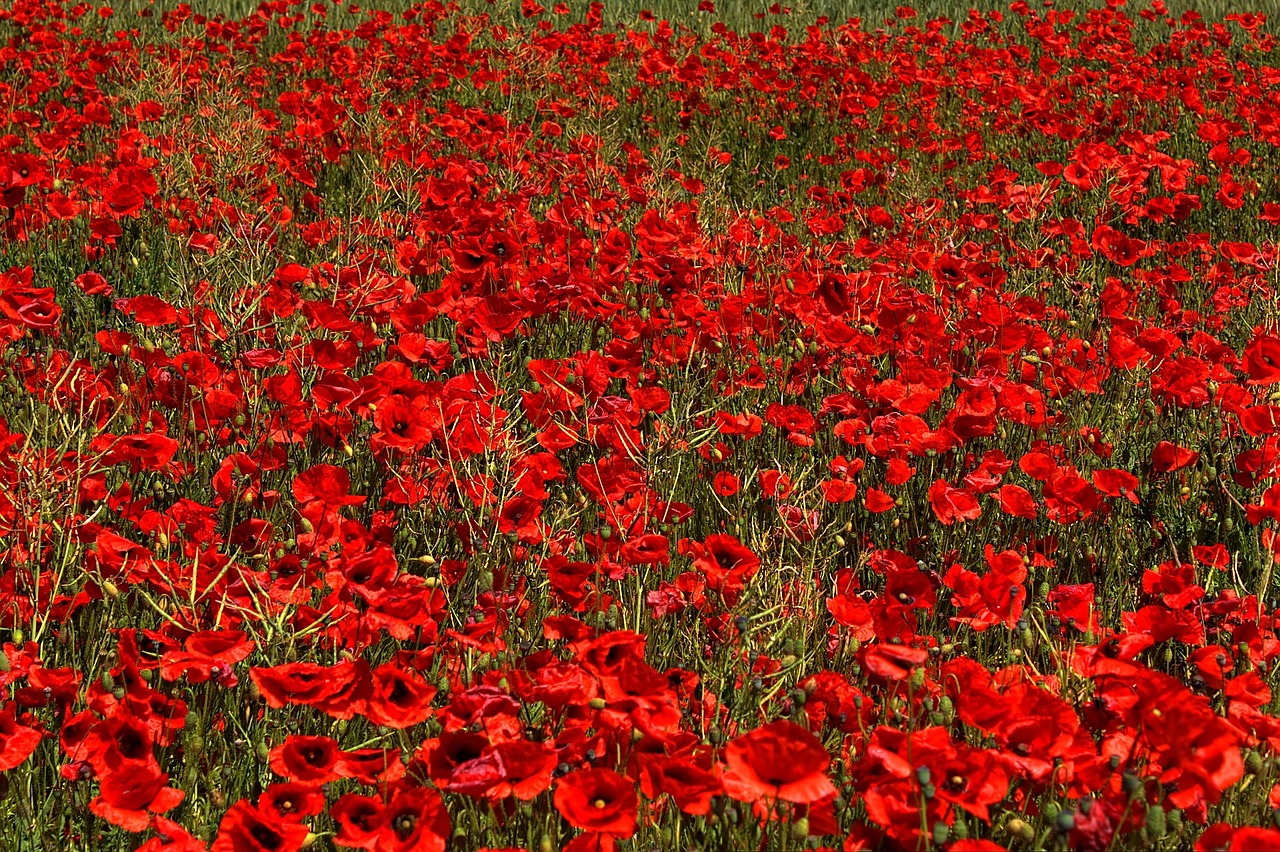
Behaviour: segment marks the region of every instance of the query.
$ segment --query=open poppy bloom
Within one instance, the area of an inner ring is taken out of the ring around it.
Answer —
[[[588,832],[577,839],[575,848],[608,850],[613,848],[613,838],[630,838],[636,830],[638,798],[634,784],[628,779],[608,769],[594,768],[573,772],[561,779],[556,785],[554,799],[555,808],[570,824]]]
[[[812,733],[790,721],[778,720],[734,739],[725,747],[724,756],[726,766],[721,776],[725,791],[737,800],[754,802],[765,798],[803,804],[810,804],[835,793],[835,788],[826,774],[830,759],[826,750]]]

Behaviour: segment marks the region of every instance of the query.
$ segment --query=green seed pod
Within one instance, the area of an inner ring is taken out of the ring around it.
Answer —
[[[937,847],[946,844],[950,833],[948,825],[944,822],[939,821],[934,824],[932,831],[932,841]]]

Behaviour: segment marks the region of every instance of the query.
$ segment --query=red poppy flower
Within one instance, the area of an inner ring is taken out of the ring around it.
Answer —
[[[700,545],[693,543],[691,550],[695,556],[694,567],[706,577],[709,587],[720,590],[729,606],[734,603],[748,580],[754,577],[760,566],[760,558],[731,534],[712,534]]]
[[[237,681],[232,672],[233,665],[245,659],[253,652],[255,645],[243,631],[223,630],[219,631],[202,631],[191,635],[184,642],[185,650],[166,652],[161,659],[161,676],[168,681],[176,680],[185,674],[189,683],[202,683],[212,678],[224,687],[234,687]]]
[[[1136,476],[1126,471],[1111,469],[1094,471],[1092,477],[1094,486],[1103,493],[1111,497],[1124,497],[1136,505],[1140,503],[1139,490],[1139,481]]]
[[[11,708],[0,712],[0,772],[7,771],[23,763],[35,750],[41,741],[42,735],[38,730],[16,723],[14,712]],[[5,654],[4,650],[0,647],[0,654]]]
[[[251,668],[250,676],[269,706],[277,709],[296,704],[315,707],[335,718],[347,719],[364,712],[369,686],[369,666],[362,659],[328,667],[306,662],[293,663],[267,668]]]
[[[155,835],[137,848],[136,852],[207,852],[207,845],[193,836],[175,821],[154,815],[150,823]]]
[[[452,827],[450,816],[439,793],[432,789],[415,786],[396,786],[393,791],[383,813],[383,819],[374,848],[380,852],[444,852]]]
[[[117,300],[115,306],[121,311],[130,315],[141,325],[148,327],[173,324],[177,321],[177,312],[174,307],[156,296],[144,294],[134,297]]]
[[[317,785],[338,779],[341,775],[336,769],[341,753],[335,742],[330,737],[318,736],[290,735],[283,743],[270,751],[270,765],[272,770],[282,777],[305,784]]]
[[[931,487],[928,494],[931,506],[940,523],[948,526],[953,524],[958,520],[973,520],[981,516],[981,509],[976,498],[965,489],[952,487],[944,479],[937,479]]]
[[[889,680],[903,680],[909,677],[913,668],[923,663],[928,657],[927,652],[921,649],[900,645],[878,643],[867,648],[864,655],[864,661],[868,670],[879,677]]]
[[[87,295],[94,296],[110,296],[113,292],[113,288],[101,274],[93,271],[86,271],[74,279],[75,285]]]
[[[1166,473],[1178,470],[1195,463],[1200,457],[1199,453],[1172,443],[1168,441],[1160,441],[1152,451],[1152,466],[1156,473]]]
[[[726,471],[718,471],[713,478],[713,489],[718,496],[725,497],[730,497],[734,495],[738,492],[740,485],[740,479],[735,475]]]
[[[813,734],[789,720],[778,720],[734,739],[726,746],[724,756],[727,766],[721,777],[726,793],[742,802],[775,799],[801,804],[809,804],[836,793],[835,787],[825,773],[830,761],[829,754]]]
[[[630,780],[609,769],[592,768],[571,773],[558,781],[554,795],[554,804],[559,812],[571,825],[588,831],[620,838],[630,838],[636,830],[638,799],[634,785]]]
[[[1273,334],[1256,334],[1246,347],[1243,354],[1243,365],[1249,377],[1248,385],[1268,385],[1280,383],[1280,336]]]
[[[301,849],[309,833],[308,827],[298,822],[281,820],[275,815],[261,812],[246,800],[240,800],[231,806],[220,823],[217,836],[210,848],[210,852],[294,852]]]
[[[104,463],[111,465],[128,462],[133,472],[148,470],[155,471],[163,469],[174,457],[179,447],[178,441],[166,435],[157,432],[146,434],[137,434],[121,436],[114,442],[104,458]]]
[[[164,813],[177,806],[185,796],[184,791],[166,786],[168,775],[159,771],[158,767],[142,765],[126,767],[109,772],[100,778],[100,794],[89,803],[90,811],[105,820],[134,833],[146,830],[150,823],[152,814]]]
[[[680,810],[691,815],[706,815],[710,810],[712,799],[725,791],[721,780],[712,772],[699,766],[686,757],[670,757],[663,755],[645,755],[640,760],[642,793],[652,800],[663,794],[668,794]]]
[[[999,498],[1002,511],[1011,516],[1031,519],[1035,519],[1038,514],[1037,504],[1030,492],[1018,485],[1006,484],[1000,488]]]
[[[366,715],[373,723],[397,729],[411,727],[430,717],[434,711],[431,703],[438,691],[413,671],[407,671],[393,663],[378,667],[372,674],[372,682],[367,701]]]
[[[263,813],[276,814],[278,818],[295,820],[320,813],[324,810],[325,798],[320,788],[311,785],[292,782],[270,784],[258,799],[257,808]]]

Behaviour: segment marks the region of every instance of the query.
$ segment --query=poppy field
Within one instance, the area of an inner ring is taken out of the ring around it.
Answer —
[[[180,852],[535,850],[539,851],[1280,849],[1280,638],[1280,45],[1265,13],[1117,1],[868,8],[855,18],[773,4],[494,1],[244,2],[2,0],[0,21],[0,849]]]

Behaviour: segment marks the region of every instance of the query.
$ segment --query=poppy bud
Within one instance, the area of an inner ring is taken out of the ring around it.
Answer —
[[[1130,772],[1125,772],[1122,778],[1122,788],[1127,795],[1131,797],[1137,797],[1142,793],[1144,786],[1142,779]]]
[[[1244,765],[1247,772],[1252,775],[1257,775],[1261,773],[1263,768],[1263,761],[1261,755],[1255,750],[1250,750],[1246,755],[1244,761]]]
[[[114,583],[109,580],[104,580],[101,585],[103,592],[111,598],[117,598],[120,592],[118,588]]]
[[[1034,828],[1022,819],[1016,817],[1005,823],[1005,829],[1010,836],[1020,839],[1026,842],[1031,842],[1035,837]]]
[[[1161,805],[1157,804],[1148,808],[1146,815],[1144,828],[1149,838],[1156,839],[1164,837],[1167,831],[1165,811]]]
[[[607,706],[605,699],[598,697],[590,699],[589,704],[590,708],[597,711],[604,710]]]
[[[21,646],[25,641],[25,632],[20,628],[14,628],[12,631],[12,640],[15,646]]]
[[[0,649],[0,673],[8,673],[11,669],[11,663],[7,654]]]
[[[934,825],[932,831],[932,838],[934,845],[941,846],[946,843],[949,836],[949,828],[945,822],[938,821]]]
[[[1073,813],[1069,811],[1062,811],[1057,816],[1055,820],[1055,829],[1060,832],[1065,833],[1069,832],[1075,828],[1075,818]]]
[[[807,817],[801,817],[791,826],[792,837],[798,841],[806,839],[809,833],[809,821]]]

